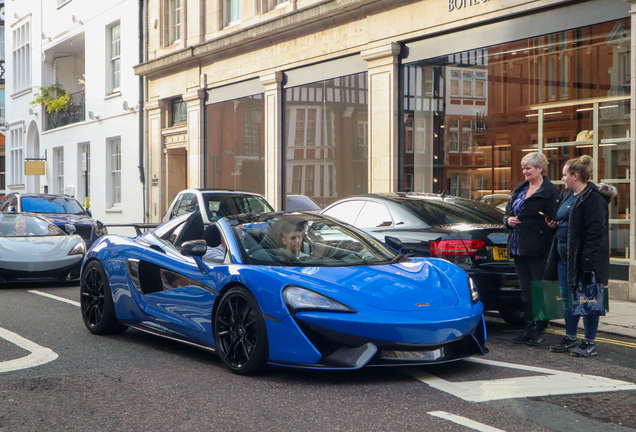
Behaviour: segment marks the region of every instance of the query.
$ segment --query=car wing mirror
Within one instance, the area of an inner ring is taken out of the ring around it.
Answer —
[[[401,252],[402,248],[402,244],[401,240],[395,237],[391,236],[385,236],[385,244],[399,252]]]
[[[75,226],[71,224],[65,224],[64,227],[66,232],[70,235],[71,235],[75,234],[76,230]]]
[[[191,256],[196,256],[200,257],[204,255],[207,251],[207,244],[205,240],[191,240],[185,242],[181,245],[180,250],[184,255]]]

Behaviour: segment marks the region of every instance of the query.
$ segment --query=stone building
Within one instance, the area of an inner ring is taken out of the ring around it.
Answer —
[[[135,73],[147,78],[146,127],[150,220],[160,221],[175,191],[189,187],[242,189],[262,193],[279,210],[287,193],[304,193],[323,205],[353,194],[390,191],[439,192],[482,200],[507,195],[522,179],[520,160],[528,151],[543,151],[551,162],[548,176],[559,185],[564,161],[580,154],[591,154],[596,161],[593,181],[615,184],[620,193],[610,206],[612,272],[614,297],[636,299],[636,265],[634,247],[634,156],[635,121],[632,109],[633,33],[631,1],[619,0],[566,1],[562,0],[320,0],[147,0],[148,59],[135,67]]]

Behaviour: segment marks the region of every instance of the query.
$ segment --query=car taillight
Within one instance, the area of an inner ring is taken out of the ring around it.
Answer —
[[[480,240],[442,240],[431,242],[431,255],[472,255],[474,254],[485,245],[485,242]]]

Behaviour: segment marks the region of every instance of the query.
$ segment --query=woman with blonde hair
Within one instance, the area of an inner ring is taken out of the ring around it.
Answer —
[[[514,343],[525,344],[533,346],[541,344],[545,341],[545,330],[547,326],[547,321],[533,321],[531,280],[540,280],[544,269],[545,259],[553,239],[554,231],[546,224],[543,214],[554,216],[558,205],[559,191],[544,174],[547,170],[548,162],[546,156],[537,152],[532,152],[523,157],[521,161],[522,170],[525,181],[518,185],[512,193],[505,211],[504,223],[511,231],[508,243],[508,255],[513,258],[518,275],[522,295],[523,317],[525,325],[524,332],[513,339]]]
[[[568,299],[577,288],[579,282],[590,283],[592,272],[597,283],[607,284],[609,277],[609,217],[608,204],[617,193],[613,186],[602,184],[596,185],[589,181],[592,171],[592,157],[585,155],[578,158],[568,160],[564,166],[562,179],[565,185],[560,205],[556,214],[556,220],[547,222],[552,228],[556,228],[556,235],[547,261],[546,278],[555,279],[555,272],[558,277],[564,312],[566,327],[566,334],[561,343],[550,347],[551,352],[571,352],[572,356],[587,357],[596,355],[595,340],[599,322],[599,316],[585,316],[583,320],[585,328],[585,338],[580,344],[577,338],[577,332],[579,317],[572,315],[572,311],[568,308]]]

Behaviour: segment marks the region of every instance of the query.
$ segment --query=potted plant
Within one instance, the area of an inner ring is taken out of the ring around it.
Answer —
[[[46,111],[50,114],[55,112],[66,111],[71,96],[66,92],[61,84],[57,83],[50,86],[44,87],[39,87],[39,92],[34,95],[34,100],[29,104],[36,106],[44,104]]]

